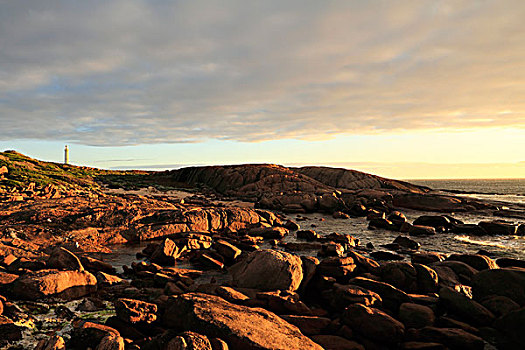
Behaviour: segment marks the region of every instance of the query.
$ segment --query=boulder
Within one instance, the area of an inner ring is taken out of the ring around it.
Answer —
[[[399,320],[404,324],[406,328],[415,328],[417,329],[433,325],[435,321],[435,315],[433,311],[430,307],[413,303],[402,303],[399,309]]]
[[[495,261],[487,256],[479,254],[451,254],[446,260],[453,261],[460,261],[465,263],[479,271],[487,269],[494,269],[498,268],[498,267]]]
[[[247,232],[249,236],[263,237],[269,239],[280,239],[287,235],[290,231],[284,227],[263,227],[261,228],[255,228],[251,229]]]
[[[316,270],[319,274],[330,277],[333,277],[339,280],[348,280],[356,268],[356,265],[351,257],[344,257],[346,258],[338,257],[330,257],[322,260],[317,266]]]
[[[301,230],[296,232],[298,240],[299,239],[305,239],[309,241],[313,241],[318,239],[320,237],[318,233],[313,230]]]
[[[482,300],[480,303],[489,310],[497,317],[502,316],[512,311],[519,309],[520,307],[518,304],[508,297],[494,295],[496,296],[490,296]]]
[[[413,263],[417,263],[426,265],[445,260],[445,256],[443,254],[435,252],[417,252],[411,255],[411,262]]]
[[[452,225],[450,219],[445,216],[433,216],[425,215],[417,218],[412,224],[416,226],[421,226],[432,227],[438,231],[448,231]]]
[[[226,261],[233,261],[241,255],[242,251],[238,248],[232,244],[220,239],[214,242],[213,246],[216,251],[222,256],[224,257]]]
[[[449,287],[443,287],[439,292],[440,299],[445,305],[448,312],[456,315],[467,321],[470,324],[481,326],[486,326],[491,324],[495,318],[493,314],[487,309],[484,306],[462,294],[457,292]]]
[[[472,278],[472,290],[473,298],[479,301],[491,295],[506,296],[521,306],[525,306],[525,269],[521,268],[504,268],[502,269],[494,269],[484,270],[476,274]]]
[[[511,341],[514,345],[516,349],[523,348],[523,337],[525,333],[525,308],[519,308],[521,309],[514,310],[499,318],[494,322],[494,327],[509,337]]]
[[[414,264],[407,262],[391,262],[382,266],[381,271],[382,280],[393,285],[402,290],[408,293],[420,293],[424,294],[434,292],[436,291],[438,283],[438,276],[436,272],[427,266],[419,264]]]
[[[484,350],[484,340],[463,330],[455,328],[423,327],[418,334],[418,339],[427,342],[434,342],[443,344],[451,349],[474,350]]]
[[[73,253],[66,249],[62,247],[58,247],[53,250],[50,255],[47,261],[47,267],[52,269],[73,270],[83,271],[84,269],[81,263],[79,258]]]
[[[109,334],[102,338],[95,350],[124,350],[125,348],[125,343],[123,338],[117,335],[113,334]]]
[[[414,225],[409,228],[408,233],[411,236],[424,236],[435,235],[436,231],[434,227],[418,225]]]
[[[335,283],[332,289],[324,292],[323,293],[324,298],[327,299],[331,307],[336,310],[339,310],[343,309],[349,305],[357,303],[369,306],[380,307],[382,302],[381,297],[376,293],[361,287],[349,284],[341,285],[342,284]]]
[[[420,248],[421,244],[413,240],[408,237],[402,236],[398,236],[392,243],[397,244],[403,248],[414,250],[418,250]]]
[[[330,318],[314,316],[288,315],[284,316],[281,316],[283,319],[293,325],[297,326],[303,334],[308,336],[320,334],[327,328],[329,327],[332,322]]]
[[[179,248],[175,242],[168,238],[165,238],[161,244],[157,247],[150,257],[150,261],[156,263],[163,265],[174,265],[177,258],[179,258],[183,251],[183,249]]]
[[[4,316],[0,316],[0,340],[15,341],[22,339],[22,330],[23,328],[17,325],[10,319]]]
[[[129,323],[133,324],[138,323],[150,323],[154,322],[157,318],[157,305],[138,300],[121,298],[114,302],[115,309],[117,317],[123,321]]]
[[[96,291],[97,287],[97,281],[94,275],[86,271],[69,271],[47,270],[39,270],[41,271],[28,273],[17,279],[13,284],[13,292],[18,298],[30,300],[35,300],[43,298],[52,297],[69,300],[78,298]]]
[[[379,294],[382,300],[383,306],[390,310],[397,311],[402,303],[410,302],[410,297],[406,293],[399,289],[387,283],[366,278],[362,277],[356,277],[347,282],[350,284],[359,286]]]
[[[258,250],[248,254],[246,258],[240,261],[229,269],[233,279],[233,283],[238,287],[253,288],[263,290],[287,290],[294,291],[298,289],[301,283],[303,276],[301,257],[285,252],[273,250]]]
[[[167,345],[166,349],[171,350],[184,350],[188,349],[195,350],[212,350],[214,349],[209,339],[204,335],[189,331],[186,331],[175,337],[170,340]]]
[[[405,328],[403,324],[382,311],[359,304],[353,304],[345,309],[341,318],[342,322],[347,325],[359,334],[369,339],[383,344],[394,345],[400,343],[404,337]]]
[[[333,335],[316,335],[310,338],[325,349],[334,350],[365,350],[364,346],[356,342],[339,336]]]
[[[361,271],[372,273],[377,273],[379,270],[379,263],[372,259],[366,257],[361,254],[358,253],[353,250],[348,250],[347,252],[347,256],[352,258],[359,269]]]
[[[517,231],[518,226],[514,224],[503,221],[483,221],[478,223],[478,226],[482,228],[487,234],[492,235],[515,235]]]
[[[49,338],[40,340],[34,350],[65,350],[66,348],[65,342],[63,338],[62,337],[57,335],[54,335],[50,337]]]
[[[323,348],[301,333],[297,327],[290,324],[271,312],[258,308],[251,308],[230,303],[219,297],[211,295],[195,293],[188,293],[175,297],[170,297],[163,318],[164,325],[169,328],[184,329],[206,334],[210,337],[217,337],[226,341],[231,349],[314,349],[319,350]]]

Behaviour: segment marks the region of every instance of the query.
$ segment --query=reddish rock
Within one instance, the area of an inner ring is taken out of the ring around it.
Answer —
[[[391,310],[397,311],[402,303],[409,302],[411,299],[406,293],[399,289],[387,283],[373,280],[362,277],[358,277],[351,279],[348,283],[355,285],[357,285],[372,291],[380,295],[383,302],[383,306]]]
[[[157,305],[138,300],[129,299],[121,298],[114,302],[115,309],[117,317],[123,321],[131,324],[138,323],[150,323],[154,322],[157,318]]]
[[[80,256],[80,261],[86,270],[87,270],[93,273],[98,272],[103,272],[109,274],[115,274],[116,272],[115,268],[109,263],[100,260],[87,256],[82,256],[81,258]]]
[[[66,249],[62,247],[58,247],[53,250],[50,255],[47,261],[47,268],[66,270],[74,270],[83,271],[84,269],[81,263],[79,258],[73,253]]]
[[[478,223],[478,226],[482,228],[487,234],[492,235],[515,235],[517,231],[518,225],[512,224],[502,221],[483,221]]]
[[[479,271],[487,269],[495,269],[499,267],[494,260],[484,255],[476,254],[451,254],[446,260],[453,261],[460,261],[465,263]]]
[[[177,258],[179,258],[183,251],[183,249],[179,248],[175,242],[168,238],[166,238],[156,249],[151,256],[150,259],[152,262],[164,265],[174,265]]]
[[[13,292],[18,298],[32,300],[49,297],[54,297],[67,300],[75,299],[93,292],[97,290],[97,280],[92,274],[86,271],[69,271],[47,270],[40,270],[42,271],[28,273],[16,280],[13,284]]]
[[[37,345],[34,350],[65,350],[66,348],[64,339],[60,336],[56,335],[54,335],[46,339],[42,339]]]
[[[191,331],[187,331],[180,334],[169,341],[166,347],[166,350],[184,350],[188,349],[197,350],[214,350],[210,341],[206,336]]]
[[[353,258],[349,257],[342,258],[340,257],[330,257],[322,260],[319,264],[316,269],[317,273],[324,275],[324,276],[333,277],[339,280],[348,280],[357,266],[354,262]]]
[[[189,293],[174,298],[170,298],[163,319],[165,326],[186,329],[204,333],[209,336],[224,339],[232,349],[245,349],[249,348],[260,349],[323,349],[302,334],[297,327],[293,326],[274,314],[263,309],[254,309],[244,306],[232,304],[219,297],[205,294]]]
[[[269,239],[280,239],[287,235],[289,232],[289,230],[283,227],[265,227],[261,228],[257,228],[251,229],[248,231],[248,235],[253,236],[258,236],[263,237]]]
[[[252,288],[263,290],[287,290],[294,291],[298,289],[301,283],[303,277],[302,264],[300,257],[286,252],[271,250],[260,250],[249,253],[247,257],[228,269],[233,278],[233,283],[239,287]]]
[[[22,339],[22,328],[16,325],[13,321],[8,318],[4,316],[0,316],[0,340],[15,341]]]
[[[75,349],[96,348],[105,337],[108,336],[120,337],[120,333],[115,329],[106,325],[85,321],[78,321],[73,323],[73,331],[71,334],[71,339],[68,345]]]
[[[232,244],[220,239],[215,241],[213,245],[214,249],[228,261],[233,261],[241,255],[242,251],[238,248]]]
[[[424,236],[435,235],[436,231],[434,227],[418,225],[412,225],[408,231],[409,236]]]
[[[403,324],[382,311],[374,308],[370,308],[360,304],[354,304],[346,308],[341,318],[342,322],[350,327],[355,331],[361,335],[376,342],[392,345],[400,343],[404,337],[405,328]]]
[[[114,334],[109,334],[102,338],[95,350],[124,350],[125,348],[125,343],[123,338]]]
[[[361,287],[349,284],[342,285],[337,283],[335,283],[332,289],[327,291],[323,292],[323,296],[327,299],[329,303],[335,310],[339,310],[343,309],[349,305],[357,303],[369,306],[379,307],[382,303],[381,297],[376,293]]]
[[[413,263],[417,263],[426,265],[445,260],[445,256],[442,254],[435,252],[417,252],[411,255],[411,262]]]
[[[290,315],[285,316],[280,316],[285,320],[290,323],[298,327],[303,334],[308,336],[313,335],[321,334],[331,323],[331,319],[324,317],[310,316]]]

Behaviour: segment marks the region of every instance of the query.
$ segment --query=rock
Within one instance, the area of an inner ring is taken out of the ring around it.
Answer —
[[[164,326],[192,330],[213,337],[224,339],[232,349],[245,349],[249,348],[260,349],[322,349],[321,347],[302,334],[297,327],[293,326],[274,314],[263,309],[256,308],[254,309],[244,306],[232,304],[219,297],[210,295],[194,293],[189,293],[170,298],[163,318]]]
[[[454,328],[447,328],[425,327],[419,331],[419,339],[423,341],[441,343],[451,349],[474,350],[484,350],[484,343],[482,339],[463,330]]]
[[[343,285],[335,283],[332,289],[327,291],[323,292],[323,296],[327,299],[333,309],[338,310],[343,309],[349,305],[358,303],[367,306],[373,306],[377,307],[381,306],[382,300],[380,296],[376,293],[361,287],[349,284]]]
[[[74,254],[68,250],[62,247],[58,247],[51,252],[50,256],[47,261],[47,267],[52,269],[73,270],[83,271],[84,269],[78,257]]]
[[[216,289],[216,294],[224,299],[229,302],[237,304],[242,304],[251,298],[248,297],[248,296],[237,290],[231,287],[223,286],[221,286]]]
[[[356,277],[347,282],[350,284],[359,286],[374,292],[380,295],[383,302],[383,306],[388,309],[392,310],[396,312],[399,308],[402,303],[410,302],[410,297],[406,293],[399,289],[387,283],[366,278],[362,277]]]
[[[107,336],[113,336],[120,337],[120,333],[113,328],[108,326],[92,322],[84,321],[73,322],[73,330],[71,334],[71,339],[68,344],[68,348],[79,349],[95,348],[99,345],[103,338]]]
[[[445,256],[442,254],[435,252],[417,252],[411,255],[411,262],[426,265],[445,260]]]
[[[294,291],[298,289],[303,278],[302,263],[300,257],[285,252],[272,250],[260,250],[249,253],[247,257],[231,267],[229,270],[232,276],[234,284],[240,287],[250,288],[254,288],[262,290],[287,290]]]
[[[4,175],[8,173],[8,168],[6,166],[2,166],[1,168],[0,166],[0,175]]]
[[[407,220],[406,216],[402,213],[398,211],[394,211],[390,213],[387,219],[393,223],[397,228],[400,228],[403,224],[407,222]]]
[[[390,230],[395,230],[395,227],[392,222],[386,219],[382,218],[374,218],[369,221],[368,229],[373,229],[377,228],[381,229]]]
[[[523,336],[525,333],[525,308],[520,308],[520,309],[512,311],[501,317],[497,319],[494,323],[494,327],[502,332],[510,338],[511,342],[513,342],[516,349],[523,348]]]
[[[393,285],[402,290],[409,293],[420,293],[424,294],[434,292],[437,290],[438,280],[438,276],[436,272],[425,265],[408,263],[409,262],[391,262],[382,266],[381,271],[382,280]]]
[[[34,350],[65,350],[66,348],[64,339],[60,336],[56,335],[53,335],[47,339],[42,339],[37,345]]]
[[[169,341],[166,349],[171,350],[185,350],[189,349],[194,350],[214,350],[210,341],[206,336],[194,332],[188,331],[180,334]]]
[[[293,325],[297,326],[303,334],[308,336],[320,334],[327,328],[329,327],[332,322],[330,318],[314,316],[312,316],[286,315],[288,316],[281,316],[283,319]]]
[[[125,349],[125,345],[124,340],[123,338],[114,334],[109,334],[102,338],[102,339],[99,344],[96,348],[95,350],[123,350]]]
[[[398,254],[387,251],[375,251],[369,254],[375,259],[381,261],[404,260],[404,257]]]
[[[521,306],[525,306],[525,269],[519,268],[505,268],[501,269],[494,269],[484,270],[477,273],[472,277],[472,293],[474,299],[479,301],[491,295],[506,296]]]
[[[409,342],[405,342],[400,345],[400,349],[403,350],[448,350],[448,348],[442,344],[438,343],[421,342],[411,341]]]
[[[408,232],[410,236],[424,236],[435,235],[436,231],[434,227],[417,225],[413,225],[409,230]]]
[[[144,323],[150,323],[154,322],[157,318],[157,305],[138,300],[121,298],[114,302],[116,314],[118,318],[125,322],[133,324],[141,322]]]
[[[256,228],[248,230],[248,235],[253,236],[258,236],[263,237],[269,239],[280,239],[287,235],[289,232],[289,230],[283,227],[264,227],[260,228]]]
[[[366,257],[352,250],[348,250],[347,252],[347,256],[352,258],[359,269],[366,272],[373,273],[373,274],[378,272],[379,270],[379,263],[378,263],[374,260]]]
[[[411,209],[429,212],[429,211],[438,212],[457,212],[464,211],[468,209],[461,199],[449,196],[423,194],[409,193],[398,194],[393,197],[393,205],[396,207]]]
[[[211,269],[216,269],[220,270],[224,268],[224,263],[214,258],[208,254],[204,253],[205,254],[201,254],[199,258],[199,262],[203,267]]]
[[[349,219],[350,217],[349,215],[343,212],[339,211],[335,211],[332,215],[333,218],[336,219]]]
[[[433,311],[430,307],[422,305],[411,303],[402,303],[399,309],[399,320],[404,324],[406,328],[414,328],[418,329],[427,326],[432,326],[435,321],[435,315]]]
[[[320,237],[318,233],[312,230],[301,230],[296,232],[298,240],[299,239],[305,239],[309,241],[313,241],[318,239]]]
[[[284,227],[291,231],[295,231],[300,230],[300,225],[295,222],[296,221],[290,220],[286,220],[286,221],[283,226]]]
[[[413,223],[414,226],[420,226],[433,227],[437,231],[448,231],[452,226],[451,221],[445,216],[432,216],[424,215],[416,219]]]
[[[497,317],[502,316],[512,311],[519,309],[520,307],[518,304],[508,297],[494,295],[496,296],[490,296],[482,300],[480,303],[489,310]]]
[[[100,260],[87,256],[83,256],[79,258],[81,262],[85,269],[93,273],[98,272],[103,272],[109,274],[115,274],[116,272],[115,268],[109,263]]]
[[[0,316],[0,340],[15,341],[22,339],[22,327],[16,325],[13,321],[8,318],[4,316]]]
[[[417,242],[413,240],[408,237],[403,236],[399,236],[392,242],[404,248],[413,250],[417,250],[419,249],[421,245]]]
[[[314,335],[311,339],[324,348],[322,349],[335,350],[365,350],[364,346],[354,341],[349,340],[339,336],[333,335]]]
[[[436,268],[436,272],[438,267],[447,267],[451,269],[459,278],[460,282],[469,285],[472,278],[478,271],[469,265],[465,263],[458,261],[454,261],[448,260],[450,261],[444,261],[432,264],[432,268]]]
[[[228,350],[229,348],[226,342],[223,340],[219,338],[211,338],[210,341],[212,348],[212,350]]]
[[[451,288],[447,287],[443,287],[439,293],[440,299],[445,305],[448,311],[449,312],[458,316],[465,320],[470,324],[473,324],[479,326],[486,326],[491,324],[495,318],[493,314],[482,305],[462,294],[457,292]]]
[[[510,267],[514,267],[525,268],[525,260],[516,259],[510,258],[500,258],[496,259],[496,264],[501,268]]]
[[[223,240],[219,239],[214,242],[213,246],[216,251],[225,258],[226,261],[230,261],[231,262],[238,258],[240,256],[242,252],[240,249],[233,245]]]
[[[35,300],[43,298],[52,297],[68,300],[75,299],[96,291],[97,287],[97,280],[92,274],[86,271],[69,271],[47,270],[43,270],[36,272],[31,272],[24,275],[18,279],[13,283],[13,292],[18,298],[30,300]]]
[[[177,258],[179,258],[183,251],[183,250],[178,247],[175,242],[168,238],[165,238],[163,241],[156,249],[152,254],[149,261],[163,265],[174,265]]]
[[[0,291],[1,291],[7,288],[12,285],[12,283],[18,279],[19,277],[18,275],[0,271]]]
[[[319,210],[331,213],[335,211],[337,211],[345,207],[345,205],[343,201],[339,198],[333,192],[331,193],[322,195],[318,197],[318,200]]]
[[[487,256],[478,254],[451,254],[446,260],[453,261],[460,261],[465,263],[469,265],[475,269],[479,271],[487,269],[494,269],[498,268],[498,267],[495,261]]]
[[[321,240],[326,242],[330,241],[338,243],[345,245],[345,247],[355,247],[359,244],[359,240],[353,236],[349,235],[351,234],[347,234],[341,233],[333,232],[329,234],[322,237],[321,236]]]
[[[502,221],[483,221],[478,223],[478,226],[482,228],[487,234],[492,235],[515,235],[517,231],[517,225],[509,223]]]
[[[339,280],[348,280],[348,279],[356,268],[356,265],[351,257],[342,258],[340,257],[331,257],[324,259],[317,265],[316,272],[325,276],[333,277]]]
[[[350,327],[361,335],[376,342],[392,345],[400,343],[403,339],[405,330],[404,325],[387,314],[375,308],[370,308],[360,304],[353,304],[346,308],[341,318],[342,322]]]
[[[317,254],[320,256],[328,256],[341,257],[344,255],[345,249],[343,245],[338,243],[330,243],[326,244],[321,245],[321,251]]]
[[[452,224],[452,226],[450,230],[450,232],[458,234],[462,234],[479,236],[486,235],[487,233],[484,229],[476,224]]]
[[[111,286],[112,285],[118,284],[123,282],[123,279],[117,276],[112,275],[99,271],[96,275],[97,283],[101,285]]]

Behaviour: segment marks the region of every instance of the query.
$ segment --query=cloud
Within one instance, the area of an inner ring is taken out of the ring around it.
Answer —
[[[208,139],[247,141],[251,142],[286,138],[315,140],[331,138],[336,135],[439,129],[461,129],[507,127],[525,128],[525,15],[525,4],[520,0],[491,2],[471,1],[401,1],[391,2],[369,1],[266,1],[262,2],[230,1],[153,2],[133,0],[81,2],[32,1],[0,2],[0,139],[61,139],[97,146],[176,142],[196,142]]]

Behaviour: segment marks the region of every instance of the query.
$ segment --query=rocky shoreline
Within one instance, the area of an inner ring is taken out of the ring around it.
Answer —
[[[4,154],[3,184],[24,184],[2,187],[0,211],[0,347],[8,349],[442,349],[523,349],[522,335],[525,330],[525,261],[511,258],[491,259],[489,251],[476,254],[445,254],[420,250],[417,236],[467,232],[473,235],[525,235],[525,224],[494,220],[464,225],[451,212],[477,210],[520,215],[520,208],[500,208],[495,204],[447,196],[414,185],[347,170],[315,167],[294,169],[270,165],[190,168],[144,176],[147,185],[158,184],[196,188],[182,198],[159,192],[149,196],[111,192],[96,184],[96,176],[117,176],[119,187],[127,175],[136,180],[136,174],[110,174],[91,171],[89,176],[74,181],[59,173],[68,185],[20,181],[21,169],[13,164],[13,154]],[[400,234],[393,242],[379,249],[365,246],[349,233],[317,233],[303,214],[317,210],[332,218],[351,222],[356,216],[367,218],[370,230],[389,230]],[[133,262],[119,272],[103,258],[115,244],[149,241]],[[433,211],[410,222],[402,212],[403,208]],[[16,162],[26,162],[35,167],[51,166],[16,154]],[[254,204],[239,206],[225,199],[245,200]],[[54,165],[53,172],[77,172]],[[24,176],[33,180],[26,166]]]

